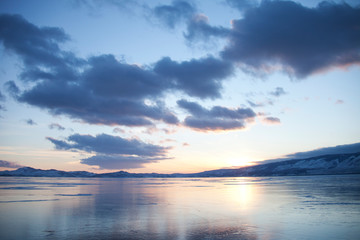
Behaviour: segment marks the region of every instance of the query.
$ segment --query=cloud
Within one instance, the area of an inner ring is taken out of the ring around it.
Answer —
[[[88,123],[106,125],[115,125],[138,126],[153,125],[152,120],[163,121],[170,124],[177,124],[178,120],[175,115],[170,112],[161,102],[157,102],[154,106],[147,105],[143,99],[130,99],[107,96],[102,96],[95,93],[95,91],[82,85],[76,85],[63,82],[52,82],[49,81],[40,83],[31,89],[23,92],[19,98],[19,101],[43,108],[49,109],[52,114],[57,115],[63,114],[75,119],[80,119]]]
[[[89,59],[89,69],[82,74],[83,82],[84,87],[92,90],[96,94],[100,96],[109,96],[120,97],[129,99],[130,98],[136,99],[160,95],[167,89],[172,88],[172,83],[154,73],[152,70],[148,70],[135,65],[118,62],[113,55],[100,55]]]
[[[210,25],[207,16],[206,16],[202,14],[196,14],[188,21],[187,28],[187,33],[184,33],[184,36],[187,40],[191,42],[197,40],[205,41],[208,42],[210,37],[226,37],[229,35],[230,31],[229,29],[222,27],[215,27]]]
[[[247,101],[249,105],[253,108],[260,107],[264,107],[265,105],[265,104],[261,102],[257,102],[255,103],[249,100]]]
[[[74,134],[68,137],[65,141],[47,137],[48,140],[54,144],[56,149],[61,150],[83,151],[95,154],[94,156],[81,160],[82,164],[92,165],[96,165],[102,168],[110,169],[133,168],[141,167],[145,164],[155,162],[161,160],[170,159],[166,156],[169,149],[168,147],[164,147],[157,145],[150,144],[134,139],[125,139],[117,136],[113,136],[105,134],[95,135],[97,136]]]
[[[65,128],[59,124],[57,123],[51,123],[50,125],[49,123],[49,128],[52,129],[56,129],[61,131],[65,130]]]
[[[23,167],[23,166],[13,162],[2,160],[0,160],[0,167],[5,168],[19,168]]]
[[[219,106],[214,106],[209,110],[203,107],[197,103],[184,100],[177,101],[178,106],[184,109],[189,112],[191,116],[186,117],[184,121],[184,125],[189,127],[195,130],[202,131],[232,130],[241,129],[246,128],[246,123],[253,120],[256,115],[252,109],[248,108],[243,108],[231,109]]]
[[[55,145],[56,149],[63,150],[73,150],[84,151],[97,154],[96,155],[81,160],[81,163],[89,165],[96,165],[103,169],[119,169],[140,168],[145,164],[167,159],[166,155],[168,148],[145,143],[135,139],[130,140],[119,137],[103,134],[95,136],[74,134],[68,137],[66,141],[59,140],[47,137],[47,139]]]
[[[127,132],[123,129],[117,127],[113,129],[113,133],[125,133]]]
[[[81,163],[84,164],[94,166],[98,166],[102,169],[128,169],[139,168],[143,167],[144,164],[153,163],[154,163],[160,160],[165,160],[169,158],[147,158],[139,157],[112,155],[95,155],[97,156],[88,157],[90,158],[81,159]]]
[[[28,119],[24,121],[29,125],[37,125],[37,123],[31,119]]]
[[[222,81],[233,73],[233,67],[231,62],[209,56],[204,58],[178,62],[166,57],[158,61],[151,66],[139,66],[119,61],[112,54],[94,56],[87,59],[78,58],[73,53],[62,50],[60,44],[70,39],[62,29],[45,27],[40,28],[28,22],[19,15],[0,15],[0,40],[5,48],[17,54],[22,60],[24,64],[21,79],[34,82],[23,91],[18,88],[13,80],[5,84],[9,92],[20,102],[46,109],[53,115],[63,115],[91,124],[137,126],[152,126],[157,120],[170,124],[178,124],[179,120],[165,105],[160,99],[168,92],[178,91],[194,97],[203,98],[216,98],[221,97]],[[146,104],[150,100],[153,104]]]
[[[279,97],[288,93],[281,87],[277,87],[274,91],[270,92],[269,94],[276,97]]]
[[[222,56],[226,59],[237,62],[244,70],[259,72],[267,72],[278,68],[298,78],[303,78],[311,74],[334,67],[345,67],[349,65],[360,63],[360,34],[359,30],[360,14],[360,8],[350,6],[345,3],[338,4],[324,1],[314,8],[308,8],[292,1],[262,1],[258,7],[251,8],[246,11],[242,19],[232,21],[232,26],[229,45],[222,51]]]
[[[263,119],[263,121],[264,123],[273,125],[276,124],[280,124],[281,122],[279,118],[275,117],[267,117]]]
[[[162,22],[168,27],[172,29],[173,29],[180,23],[187,20],[188,19],[196,12],[196,6],[187,1],[175,0],[169,5],[160,5],[156,7],[152,10],[155,17],[159,19]]]
[[[260,107],[264,107],[268,105],[272,106],[273,104],[274,106],[274,102],[270,99],[266,99],[268,100],[261,101],[257,101],[255,102],[248,100],[247,101],[250,106],[250,107],[255,108]]]
[[[167,148],[151,144],[147,144],[141,141],[134,139],[129,140],[117,136],[113,136],[105,134],[95,135],[97,136],[74,134],[68,137],[66,141],[58,140],[48,137],[46,138],[53,143],[58,150],[76,150],[85,151],[90,153],[109,154],[119,154],[144,156],[147,157],[164,156],[169,148]]]
[[[344,101],[340,99],[336,100],[335,104],[344,104]]]
[[[6,100],[5,96],[3,95],[1,91],[0,92],[0,101],[2,102]]]
[[[4,88],[5,87],[7,91],[12,97],[17,98],[18,94],[20,93],[20,89],[19,89],[14,81],[8,81],[4,84]]]
[[[218,59],[208,55],[208,57],[199,59],[193,59],[189,61],[176,62],[167,57],[164,58],[157,62],[154,67],[154,71],[158,74],[172,81],[176,88],[191,96],[202,98],[217,98],[221,96],[220,91],[222,88],[222,81],[227,77],[233,74],[233,68],[232,63]]]
[[[80,66],[83,62],[82,60],[77,58],[70,52],[62,51],[59,45],[69,40],[69,37],[61,28],[47,27],[40,28],[28,22],[21,15],[14,15],[2,14],[0,17],[0,40],[5,48],[15,53],[21,57],[25,67],[20,77],[24,80],[36,81],[40,79],[55,79],[68,80],[76,78],[76,72],[72,66]]]
[[[160,5],[156,7],[152,10],[154,16],[158,19],[168,27],[173,29],[181,23],[185,22],[187,27],[187,31],[184,35],[185,39],[190,42],[198,41],[202,41],[209,42],[210,38],[217,37],[226,37],[230,33],[229,29],[223,27],[219,27],[211,26],[209,23],[208,17],[203,14],[198,13],[195,5],[193,5],[187,1],[174,0],[171,5]]]
[[[1,93],[1,90],[0,93],[0,102],[4,102],[6,100],[5,96]],[[0,111],[6,111],[6,108],[2,105],[0,103]],[[1,119],[1,114],[0,117]]]

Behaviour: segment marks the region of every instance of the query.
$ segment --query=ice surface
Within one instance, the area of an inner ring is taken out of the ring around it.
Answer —
[[[241,239],[245,240],[320,239],[332,240],[343,239],[357,239],[360,234],[360,175],[336,175],[330,176],[259,177],[227,178],[179,178],[157,179],[151,178],[143,179],[133,178],[121,179],[97,178],[93,179],[0,177],[0,239],[150,239]]]

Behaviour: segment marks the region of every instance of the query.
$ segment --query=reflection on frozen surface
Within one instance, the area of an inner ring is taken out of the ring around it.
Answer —
[[[0,177],[0,239],[357,239],[360,235],[360,175],[349,175],[347,176],[333,176],[250,178],[144,179],[100,179]]]

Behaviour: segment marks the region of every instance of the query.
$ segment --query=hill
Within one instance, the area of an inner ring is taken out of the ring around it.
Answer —
[[[223,177],[274,176],[285,176],[308,175],[342,174],[360,174],[360,151],[359,153],[326,155],[302,159],[298,159],[275,162],[233,169],[221,169],[188,174],[177,173],[171,174],[145,173],[131,173],[123,171],[99,174],[83,171],[73,171],[69,172],[56,170],[55,169],[47,170],[36,169],[29,167],[25,167],[12,171],[0,171],[0,176],[13,176],[36,177],[102,177],[125,178],[129,178],[133,177],[138,178],[154,178],[177,177]]]

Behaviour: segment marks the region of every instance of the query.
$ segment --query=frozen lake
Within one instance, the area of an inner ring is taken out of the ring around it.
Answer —
[[[150,179],[48,178],[0,177],[0,239],[210,239],[292,239],[352,239],[360,239],[360,174],[339,176],[222,178],[187,178]]]

